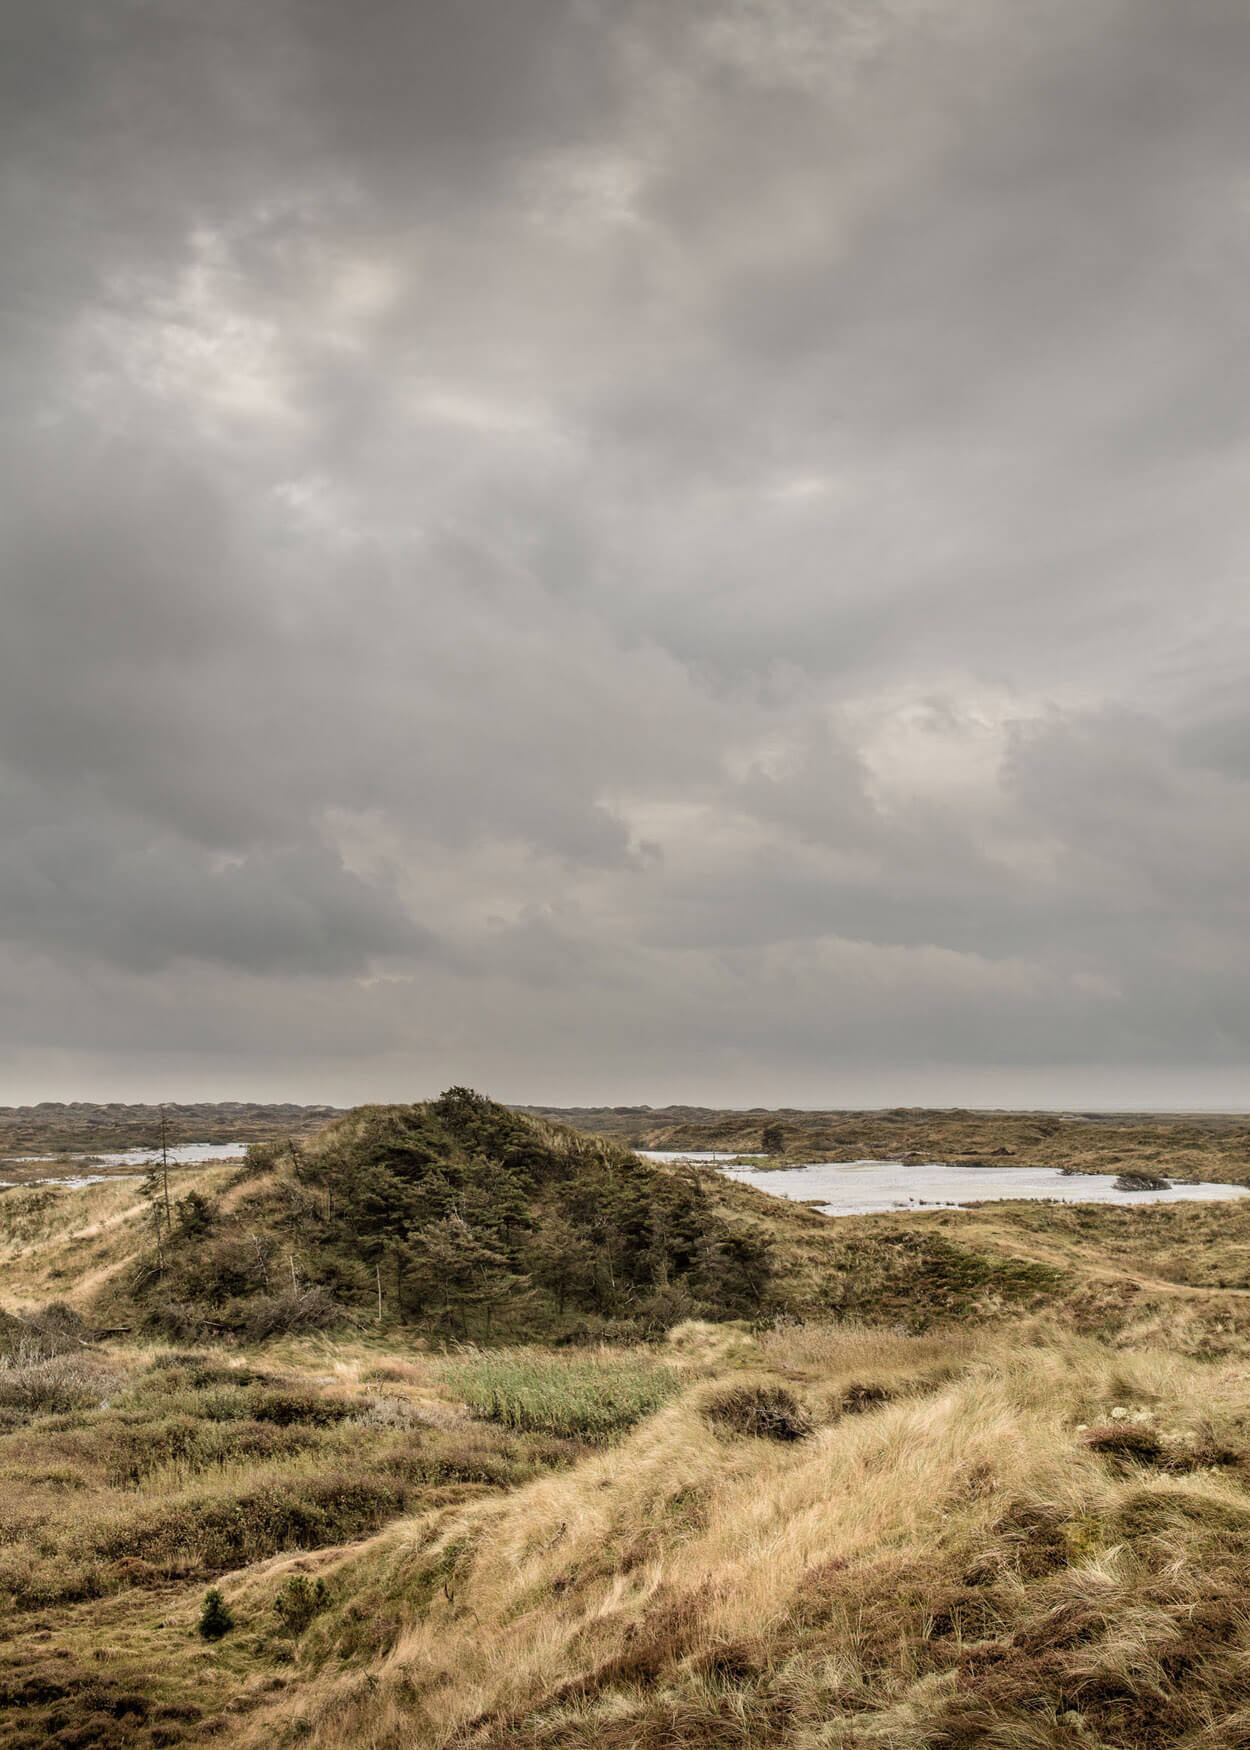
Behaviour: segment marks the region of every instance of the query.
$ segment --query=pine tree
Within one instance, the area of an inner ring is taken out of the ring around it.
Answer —
[[[548,1218],[538,1230],[529,1250],[534,1275],[545,1290],[555,1298],[559,1315],[563,1315],[570,1299],[583,1300],[589,1296],[595,1286],[596,1250],[584,1233],[557,1213]]]
[[[206,1640],[219,1640],[235,1626],[234,1619],[219,1589],[214,1587],[205,1593],[197,1631]]]
[[[509,1259],[461,1217],[453,1214],[414,1233],[405,1251],[424,1303],[436,1308],[468,1337],[470,1312],[481,1310],[485,1317],[484,1335],[490,1335],[495,1307],[526,1288],[528,1279],[511,1269]]]

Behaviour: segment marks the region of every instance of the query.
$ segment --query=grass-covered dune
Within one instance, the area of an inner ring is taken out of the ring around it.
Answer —
[[[1250,1743],[1250,1216],[1246,1204],[1118,1208],[1016,1204],[837,1220],[700,1170],[654,1168],[612,1143],[454,1089],[437,1101],[348,1113],[315,1136],[256,1146],[247,1159],[153,1180],[0,1194],[0,1750],[115,1750],[201,1743],[390,1750],[675,1750],[675,1746],[867,1750],[1244,1750]]]
[[[668,1401],[680,1385],[679,1373],[649,1348],[422,1355],[410,1346],[309,1336],[248,1351],[89,1342],[70,1312],[7,1320],[0,1334],[0,1740],[6,1750],[172,1744],[229,1729],[256,1697],[282,1690],[291,1678],[304,1606],[290,1579],[362,1552],[381,1528],[510,1490],[591,1455]],[[224,1589],[226,1631],[217,1642],[200,1635],[207,1589]],[[362,1657],[378,1650],[381,1629],[360,1595],[352,1633]],[[263,1586],[265,1606],[247,1623],[233,1602],[243,1576]]]
[[[256,1342],[303,1330],[406,1331],[426,1342],[646,1340],[686,1318],[840,1317],[911,1329],[1058,1306],[1079,1330],[1107,1333],[1166,1320],[1191,1348],[1213,1350],[1246,1323],[1250,1300],[1250,1203],[1122,1209],[1020,1203],[830,1220],[814,1210],[729,1181],[713,1169],[654,1167],[615,1142],[508,1109],[461,1089],[432,1102],[356,1110],[308,1136],[252,1146],[246,1163],[171,1170],[169,1186],[121,1180],[75,1189],[46,1186],[0,1192],[0,1306],[69,1298],[95,1329],[176,1342]]]
[[[1210,1362],[1074,1338],[1045,1323],[905,1337],[846,1323],[750,1330],[691,1321],[641,1350],[518,1350],[411,1357],[306,1338],[243,1366],[164,1351],[109,1358],[118,1375],[109,1405],[38,1418],[0,1440],[5,1471],[57,1479],[30,1518],[29,1543],[48,1550],[42,1596],[18,1595],[0,1633],[0,1742],[7,1750],[186,1743],[407,1747],[845,1746],[1234,1750],[1250,1717],[1250,1417],[1243,1356]],[[285,1431],[288,1450],[166,1453],[100,1474],[123,1428],[147,1446],[164,1407],[185,1420],[211,1408],[211,1427]],[[91,1589],[64,1596],[49,1551],[95,1552]]]

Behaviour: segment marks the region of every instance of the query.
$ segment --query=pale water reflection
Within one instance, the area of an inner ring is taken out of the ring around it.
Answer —
[[[1117,1189],[1114,1174],[1063,1174],[1059,1169],[1028,1166],[973,1168],[936,1163],[911,1166],[887,1160],[813,1164],[782,1170],[724,1168],[727,1176],[788,1199],[818,1204],[828,1214],[846,1215],[938,1207],[953,1207],[999,1200],[1038,1200],[1142,1206],[1165,1202],[1206,1202],[1250,1197],[1250,1189],[1228,1184],[1172,1184],[1167,1190],[1127,1191]]]
[[[0,1161],[0,1189],[26,1184],[76,1188],[114,1178],[140,1177],[137,1173],[126,1173],[127,1168],[147,1168],[161,1159],[159,1149],[133,1149],[96,1153],[67,1153],[55,1155],[8,1157]],[[214,1161],[240,1159],[245,1155],[248,1144],[240,1142],[223,1143],[193,1143],[168,1146],[169,1166],[191,1166]]]

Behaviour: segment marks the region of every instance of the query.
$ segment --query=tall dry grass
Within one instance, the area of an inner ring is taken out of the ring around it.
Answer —
[[[1177,1687],[1153,1674],[1216,1558],[1211,1526],[1235,1526],[1250,1546],[1250,1505],[1227,1455],[1243,1437],[1245,1388],[1236,1368],[1209,1369],[1169,1355],[1118,1355],[1079,1341],[1058,1349],[834,1331],[769,1335],[760,1345],[798,1391],[825,1403],[828,1420],[807,1440],[725,1439],[700,1413],[699,1386],[649,1419],[616,1450],[498,1499],[385,1535],[386,1586],[373,1602],[397,1624],[365,1682],[335,1672],[342,1617],[328,1612],[307,1649],[308,1681],[264,1732],[285,1728],[321,1747],[469,1744],[962,1743],[973,1738],[931,1736],[969,1689],[965,1648],[983,1643],[1029,1662],[1012,1637],[1047,1620],[1081,1619],[1082,1637],[1050,1682],[1054,1697],[1106,1696],[1119,1670],[1148,1697]],[[1126,1468],[1089,1444],[1086,1431],[1119,1413],[1148,1421],[1175,1462],[1167,1471]],[[1009,1722],[1033,1717],[1018,1698],[981,1708],[978,1742],[1010,1742]],[[1042,1744],[1087,1728],[1056,1702]],[[883,1396],[837,1409],[848,1383],[881,1386]],[[1230,1618],[1219,1632],[1236,1640],[1242,1627]]]

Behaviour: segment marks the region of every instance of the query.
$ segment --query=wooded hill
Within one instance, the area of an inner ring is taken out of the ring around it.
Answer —
[[[114,1279],[108,1294],[114,1321],[180,1339],[230,1333],[253,1338],[352,1318],[416,1324],[431,1335],[462,1340],[591,1334],[637,1337],[656,1333],[689,1316],[757,1317],[769,1310],[772,1280],[769,1240],[757,1224],[724,1216],[697,1174],[656,1170],[619,1145],[518,1113],[459,1087],[426,1104],[359,1108],[310,1138],[253,1146],[235,1181],[216,1198],[195,1189],[166,1202],[158,1175],[151,1179],[151,1241],[138,1263]]]

